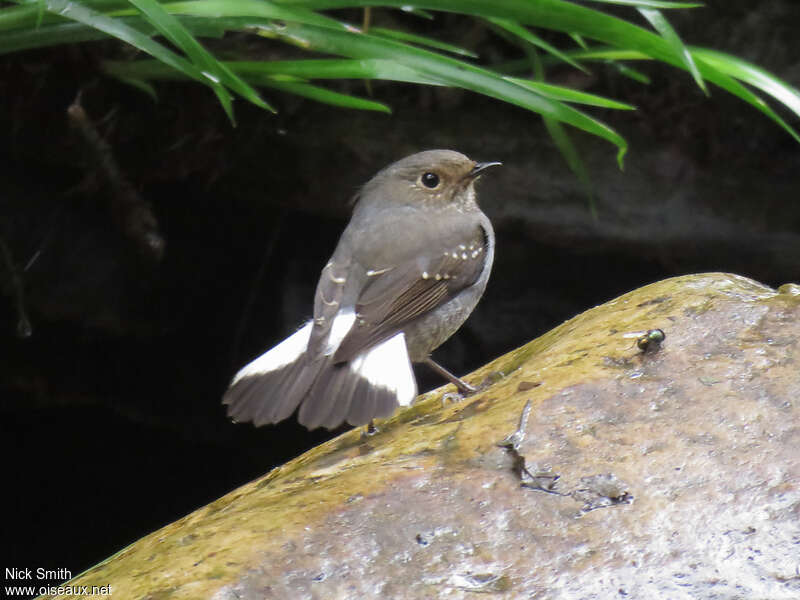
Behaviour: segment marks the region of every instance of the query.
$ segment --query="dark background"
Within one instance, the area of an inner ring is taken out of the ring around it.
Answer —
[[[228,423],[219,400],[238,367],[284,337],[309,316],[316,279],[344,226],[354,189],[386,164],[413,152],[434,147],[455,148],[478,160],[502,160],[506,166],[486,174],[479,186],[479,200],[498,231],[497,259],[486,295],[470,321],[434,356],[457,373],[465,373],[593,306],[649,282],[684,273],[712,270],[732,271],[774,286],[800,279],[800,145],[760,113],[715,88],[706,99],[685,73],[654,65],[636,64],[654,80],[646,87],[597,64],[588,79],[558,67],[551,79],[636,104],[636,113],[593,112],[619,130],[631,143],[624,174],[617,169],[614,148],[589,136],[572,132],[594,180],[598,218],[593,220],[580,185],[564,165],[536,114],[463,92],[373,82],[374,98],[392,105],[393,116],[336,109],[276,93],[264,94],[281,111],[275,116],[240,101],[236,103],[238,126],[232,129],[210,90],[191,84],[158,84],[159,102],[99,75],[97,60],[121,51],[111,42],[0,57],[0,170],[0,232],[20,279],[16,284],[7,261],[0,259],[0,425],[2,432],[5,546],[12,552],[0,567],[67,568],[74,575],[144,535],[264,473],[336,433],[301,429],[294,421],[260,429]],[[800,6],[791,0],[766,3],[712,2],[703,11],[669,15],[687,42],[733,52],[800,86]],[[149,204],[144,213],[120,214],[120,191],[97,169],[97,152],[65,114],[79,91],[84,108],[137,197]],[[423,26],[425,33],[476,48],[483,57],[514,58],[516,52],[468,19],[448,15]],[[18,337],[20,289],[33,331],[29,338]],[[165,241],[162,255],[146,244],[148,231]],[[422,390],[442,383],[420,369]],[[367,96],[362,82],[350,82],[347,91]],[[224,44],[250,43],[235,36]]]

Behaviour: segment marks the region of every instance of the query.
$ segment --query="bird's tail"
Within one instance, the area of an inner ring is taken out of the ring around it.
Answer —
[[[399,333],[346,362],[333,363],[333,354],[313,359],[305,354],[313,322],[308,322],[304,327],[278,345],[248,364],[237,373],[222,402],[228,406],[228,414],[236,421],[252,421],[256,426],[278,422],[289,417],[299,405],[298,422],[311,429],[322,426],[332,430],[345,421],[355,426],[367,424],[372,419],[390,416],[398,405],[408,406],[416,395],[417,388],[403,333]]]
[[[288,418],[304,398],[316,379],[319,369],[307,359],[306,351],[313,323],[309,321],[299,330],[291,336],[254,360],[238,371],[225,394],[223,401],[228,407],[228,415],[238,422],[250,421],[257,426],[278,422]]]

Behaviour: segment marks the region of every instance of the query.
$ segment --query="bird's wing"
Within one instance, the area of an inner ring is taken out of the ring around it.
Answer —
[[[483,270],[489,248],[488,234],[480,224],[466,230],[458,228],[439,236],[426,236],[426,245],[417,249],[418,253],[411,257],[406,257],[394,264],[375,265],[366,272],[366,283],[360,291],[355,304],[355,320],[337,348],[334,359],[337,363],[347,361],[369,348],[401,331],[405,325],[442,304],[476,282]]]

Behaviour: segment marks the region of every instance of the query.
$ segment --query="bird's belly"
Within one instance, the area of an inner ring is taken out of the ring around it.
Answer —
[[[476,285],[467,289],[447,302],[417,319],[404,328],[409,355],[412,362],[420,362],[429,356],[431,352],[439,346],[458,330],[472,312],[481,296],[485,287],[485,281],[482,286]]]

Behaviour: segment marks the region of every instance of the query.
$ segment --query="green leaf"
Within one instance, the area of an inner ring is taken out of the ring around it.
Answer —
[[[355,109],[377,111],[387,113],[392,113],[389,107],[381,103],[336,92],[304,82],[300,82],[282,81],[273,79],[262,81],[264,85],[305,97],[324,103],[336,106]]]
[[[540,48],[559,59],[588,74],[588,70],[579,63],[528,30],[524,27],[510,20],[490,17],[486,20],[523,41]]]
[[[150,96],[153,101],[157,101],[157,94],[155,88],[146,81],[141,79],[124,77],[117,77],[120,81],[129,85],[143,92],[147,95]]]
[[[562,101],[613,109],[626,110],[636,110],[634,106],[599,96],[564,87],[546,83],[541,81],[535,81],[526,79],[507,77],[507,79],[517,84],[527,87],[540,94],[552,99]]]
[[[576,176],[582,184],[588,199],[590,212],[593,218],[597,220],[597,211],[593,185],[588,171],[580,155],[562,124],[554,119],[547,117],[543,117],[544,124],[559,151],[566,161],[570,169]]]
[[[709,92],[701,75],[689,51],[683,43],[677,33],[661,12],[657,9],[645,8],[638,8],[639,12],[647,19],[658,33],[663,37],[665,41],[671,45],[676,54],[683,63],[705,95],[708,96]]]
[[[353,60],[349,59],[308,59],[293,61],[235,61],[225,62],[226,66],[252,84],[258,85],[273,80],[277,77],[292,78],[296,80],[329,79],[379,79],[429,85],[441,85],[438,81],[422,75],[410,68],[390,60],[376,59]],[[139,60],[135,61],[105,61],[101,64],[106,72],[118,78],[132,78],[144,80],[166,80],[175,79],[175,72],[167,66],[155,60]]]
[[[577,150],[562,124],[549,116],[542,115],[543,122],[548,133],[570,169],[579,179],[584,186],[591,214],[596,220],[597,216],[593,190],[588,172]],[[544,84],[544,67],[538,52],[534,46],[528,45],[524,48],[534,75],[539,81],[535,82],[524,81],[529,85],[533,83]]]
[[[359,31],[355,27],[345,24],[326,16],[318,14],[307,8],[259,0],[186,0],[188,1],[167,2],[162,5],[164,10],[172,14],[190,15],[215,19],[237,17],[256,17],[301,23],[351,31]],[[241,23],[240,27],[244,28],[245,24]]]
[[[675,53],[673,47],[657,34],[613,16],[562,0],[504,0],[490,3],[477,0],[466,1],[456,0],[420,0],[414,5],[426,9],[469,14],[486,18],[493,17],[510,19],[522,25],[536,26],[593,39],[627,50],[639,52],[652,59],[656,59],[686,70],[686,65]],[[799,141],[800,136],[758,97],[751,93],[726,74],[713,66],[712,62],[699,64],[695,61],[702,77],[746,101],[772,119]],[[281,0],[281,2],[290,1],[293,6],[302,6],[316,9],[353,7],[367,4],[376,5],[374,0]],[[379,6],[400,6],[404,0],[381,0]]]
[[[676,2],[652,0],[589,0],[594,2],[608,4],[625,5],[639,7],[644,7],[668,9],[679,9],[703,7],[704,3],[692,2]]]
[[[569,37],[580,47],[584,49],[587,49],[588,47],[585,41],[582,36],[573,32],[574,33],[569,33]]]
[[[785,105],[797,115],[800,116],[800,91],[782,80],[761,68],[740,58],[721,52],[705,48],[691,47],[691,51],[695,58],[700,60],[707,65],[719,71],[760,89]]]
[[[48,24],[38,29],[24,29],[5,33],[0,36],[0,54],[32,48],[46,47],[70,43],[76,43],[99,40],[109,38],[107,33],[79,22],[62,22]],[[217,20],[199,19],[192,17],[178,17],[194,36],[211,37],[222,37],[226,30]],[[140,14],[134,17],[127,17],[115,19],[147,36],[151,37],[157,33],[155,28],[149,23],[143,20]]]
[[[257,62],[239,61],[228,63],[233,70],[250,80],[257,82],[276,74],[292,76],[304,79],[377,79],[429,85],[442,85],[438,80],[420,73],[412,68],[392,60],[380,59],[307,59],[309,60]]]
[[[37,0],[37,6],[38,10],[37,11],[35,28],[37,29],[41,27],[45,13],[46,13],[46,8],[44,0]]]
[[[142,12],[157,30],[185,53],[201,71],[204,77],[210,80],[213,90],[219,95],[218,87],[226,86],[257,106],[274,112],[274,109],[261,99],[259,94],[210,54],[182,24],[178,19],[164,10],[161,5],[153,0],[129,0],[134,6]],[[228,93],[224,92],[223,97]]]
[[[620,62],[610,60],[605,62],[617,69],[620,74],[643,84],[648,85],[651,83],[651,78],[644,73]]]
[[[179,56],[165,47],[151,40],[149,36],[130,26],[121,20],[108,17],[82,5],[68,0],[47,0],[48,11],[55,12],[61,16],[81,23],[125,42],[154,57],[191,78],[200,81],[205,80],[201,72],[184,58]]]
[[[478,58],[478,55],[466,49],[426,37],[391,29],[373,27],[368,30],[370,34],[391,39],[395,39],[417,45],[424,46],[441,50],[455,54],[472,58]]]
[[[599,136],[617,145],[620,166],[628,145],[623,138],[608,126],[564,104],[535,93],[525,87],[506,80],[494,72],[454,59],[400,43],[365,34],[355,34],[293,23],[286,23],[282,28],[266,21],[261,27],[262,34],[297,44],[316,51],[359,59],[386,59],[399,63],[443,84],[463,88],[499,99],[548,116]]]
[[[430,13],[426,11],[416,8],[412,6],[401,6],[400,9],[403,12],[414,15],[421,18],[428,20],[434,20],[434,16]]]

